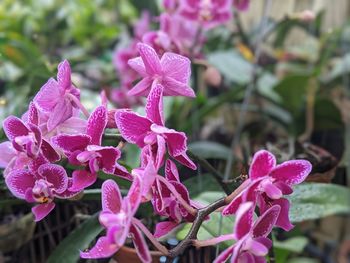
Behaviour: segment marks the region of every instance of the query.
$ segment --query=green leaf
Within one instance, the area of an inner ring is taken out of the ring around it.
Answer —
[[[341,113],[339,109],[330,99],[324,98],[318,98],[315,103],[314,109],[315,115],[314,121],[315,125],[314,130],[318,130],[344,129],[344,124],[342,118]]]
[[[208,174],[204,173],[206,174],[199,174],[186,180],[183,182],[189,192],[189,194],[192,199],[197,197],[199,196],[205,191],[206,193],[210,191],[212,192],[221,193],[222,196],[222,192],[220,192],[222,189],[218,182],[214,179],[212,175]]]
[[[98,214],[95,214],[85,221],[68,235],[56,248],[52,253],[46,263],[59,263],[63,262],[68,263],[75,263],[79,260],[80,256],[79,252],[87,248],[90,244],[102,230],[102,226],[98,223]]]
[[[230,148],[224,145],[215,142],[207,141],[198,141],[192,143],[188,146],[190,151],[191,151],[196,155],[202,158],[206,159],[210,159],[210,158],[214,159],[218,159],[227,160],[228,156],[232,153],[231,152]]]
[[[291,112],[295,114],[298,113],[304,103],[307,86],[309,78],[309,75],[292,75],[286,77],[277,84],[273,89],[279,94],[282,99],[282,105]]]
[[[287,198],[291,201],[290,216],[290,220],[295,223],[307,220],[312,220],[321,218],[335,214],[350,214],[350,193],[347,187],[332,184],[310,183],[305,183],[294,187],[294,193]]]
[[[253,69],[253,65],[242,57],[239,53],[233,50],[227,51],[220,51],[212,53],[208,55],[208,60],[210,64],[217,68],[228,81],[236,83],[243,85],[248,83],[251,81]]]

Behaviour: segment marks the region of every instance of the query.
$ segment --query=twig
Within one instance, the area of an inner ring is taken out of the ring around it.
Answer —
[[[227,195],[229,195],[232,191],[224,181],[223,183],[223,176],[206,160],[196,155],[192,152],[188,150],[187,152],[190,158],[196,161],[197,161],[198,164],[210,172],[210,173],[214,178],[220,185]]]

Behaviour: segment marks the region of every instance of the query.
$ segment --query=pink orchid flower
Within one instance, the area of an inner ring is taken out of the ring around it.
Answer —
[[[140,19],[137,21],[136,22],[133,27],[133,31],[134,35],[137,40],[141,40],[144,34],[148,32],[150,29],[151,16],[149,12],[145,10],[141,13]]]
[[[155,210],[159,215],[167,217],[170,221],[165,221],[157,224],[156,226],[155,237],[160,237],[165,235],[171,231],[174,228],[183,220],[187,222],[192,222],[196,218],[188,212],[179,201],[177,197],[173,195],[173,194],[169,187],[160,180],[156,180],[153,187],[153,193],[152,204]],[[170,160],[167,160],[165,167],[165,178],[174,188],[182,197],[188,205],[194,208],[198,208],[190,199],[189,193],[186,187],[181,183],[176,165]]]
[[[272,206],[267,210],[253,223],[253,216],[254,206],[252,202],[248,202],[240,205],[238,209],[234,229],[234,235],[226,235],[216,238],[217,241],[224,241],[232,238],[236,240],[235,244],[225,250],[215,259],[214,263],[222,263],[227,261],[231,256],[231,263],[238,263],[242,262],[253,263],[257,262],[261,263],[266,262],[265,256],[267,255],[272,243],[267,237],[275,224],[280,212],[280,207],[277,205]]]
[[[236,9],[240,11],[244,11],[248,10],[250,4],[250,0],[233,0],[233,5]]]
[[[146,109],[146,117],[143,117],[131,111],[125,110],[117,111],[115,118],[116,118],[116,123],[119,130],[125,140],[131,143],[136,144],[141,148],[145,147],[147,145],[152,145],[152,151],[154,152],[154,156],[164,156],[166,147],[167,145],[168,152],[175,160],[192,169],[196,169],[196,165],[190,160],[186,153],[187,149],[187,138],[185,133],[166,128],[164,125],[163,106],[163,87],[158,84],[153,87],[147,99]]]
[[[74,86],[71,81],[71,69],[69,64],[67,60],[65,60],[59,64],[58,67],[57,81],[52,78],[47,81],[34,98],[34,102],[38,109],[49,115],[48,116],[47,127],[48,131],[50,131],[58,125],[73,116],[77,113],[80,106],[80,91],[76,88]]]
[[[101,170],[109,174],[114,174],[117,165],[116,160],[119,159],[121,154],[118,148],[107,146],[101,146],[102,138],[103,133],[107,124],[107,110],[105,106],[98,106],[90,116],[87,123],[86,133],[84,134],[73,135],[63,134],[58,135],[52,138],[52,142],[59,148],[63,150],[68,159],[71,164],[86,167],[86,170],[77,170],[73,172],[73,184],[70,189],[72,191],[80,191],[94,183],[97,178],[97,172]]]
[[[143,102],[140,97],[136,97],[130,96],[128,95],[129,87],[123,84],[122,85],[120,88],[115,88],[111,90],[110,98],[112,102],[113,102],[120,108],[131,108],[135,106],[139,106],[143,105]],[[114,121],[114,115],[113,117],[113,123]]]
[[[94,247],[88,251],[79,253],[82,258],[105,258],[110,257],[118,251],[124,244],[127,237],[131,237],[138,255],[142,262],[151,262],[151,256],[144,238],[140,230],[139,225],[141,222],[134,217],[136,211],[141,201],[142,182],[138,176],[135,176],[133,183],[126,197],[122,198],[118,185],[112,180],[105,181],[102,186],[102,211],[99,217],[100,222],[107,230],[106,236],[100,237]]]
[[[137,46],[141,57],[139,57],[129,60],[128,64],[144,78],[130,90],[128,94],[131,96],[147,96],[152,86],[160,84],[164,87],[164,96],[182,96],[195,97],[194,91],[188,86],[189,79],[191,74],[190,61],[188,58],[174,53],[166,52],[160,59],[154,49],[148,45],[139,42]]]
[[[293,191],[291,186],[302,183],[311,171],[312,167],[311,163],[305,160],[293,160],[287,161],[279,165],[276,165],[276,159],[273,154],[262,149],[255,154],[249,171],[249,179],[244,182],[246,188],[223,210],[223,214],[227,215],[235,213],[241,203],[250,201],[258,205],[262,213],[275,204],[281,205],[281,212],[277,220],[276,225],[287,231],[294,227],[290,222],[288,214],[289,214],[289,201],[281,196],[291,194]]]
[[[3,128],[5,133],[7,137],[11,142],[13,147],[17,152],[21,153],[25,153],[29,158],[33,159],[37,158],[41,154],[50,162],[56,162],[61,158],[58,154],[48,141],[42,138],[42,134],[38,126],[38,115],[36,109],[32,103],[28,115],[28,121],[25,123],[20,119],[14,116],[10,116],[6,118],[3,122]]]
[[[10,141],[6,141],[1,143],[0,144],[0,168],[4,168],[3,174],[5,178],[12,170],[14,170],[23,169],[28,166],[28,164],[33,160],[24,153],[23,152],[19,152],[15,149]]]
[[[53,164],[46,163],[40,166],[36,173],[29,170],[13,170],[6,176],[5,181],[8,188],[15,197],[22,199],[24,199],[28,202],[34,202],[38,204],[31,209],[35,217],[35,221],[40,221],[50,213],[55,208],[54,198],[68,198],[73,196],[78,193],[74,192],[68,191],[69,184],[71,183],[63,167]]]
[[[179,14],[185,18],[194,21],[199,21],[197,22],[208,29],[224,23],[229,21],[232,17],[232,9],[231,11],[232,0],[182,0],[180,3]]]
[[[164,8],[168,13],[172,13],[176,12],[177,9],[179,5],[179,0],[163,0],[163,4],[162,2]]]

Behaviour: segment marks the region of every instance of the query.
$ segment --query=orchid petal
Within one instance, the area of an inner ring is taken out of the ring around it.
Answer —
[[[144,64],[146,72],[151,75],[158,74],[160,74],[162,70],[161,67],[160,61],[158,56],[154,49],[150,46],[146,44],[142,43],[138,43],[137,46],[139,52]]]
[[[31,101],[29,106],[28,113],[28,118],[27,122],[32,124],[37,125],[39,124],[39,117],[37,108],[36,108],[34,103],[32,102]]]
[[[289,210],[290,204],[288,200],[284,198],[280,198],[282,199],[275,200],[273,203],[273,205],[279,205],[281,208],[279,215],[275,224],[279,227],[286,231],[289,231],[294,227],[293,224],[291,224],[289,217]]]
[[[101,145],[103,133],[107,124],[107,109],[103,106],[99,106],[92,112],[89,118],[87,123],[86,134],[90,136],[91,138],[91,144],[97,145]]]
[[[5,133],[9,140],[13,140],[17,137],[21,136],[25,136],[28,135],[29,131],[27,127],[24,124],[21,119],[18,118],[13,116],[8,116],[3,122],[3,128]]]
[[[154,236],[155,238],[159,238],[167,234],[173,230],[178,224],[176,222],[170,221],[166,221],[158,223],[157,222]]]
[[[118,245],[111,243],[110,242],[106,236],[104,236],[99,238],[93,248],[92,248],[88,251],[84,252],[80,252],[80,257],[85,259],[92,258],[90,259],[97,258],[106,258],[110,257],[117,252],[119,248]]]
[[[42,140],[41,148],[42,152],[42,153],[49,162],[53,162],[52,163],[60,160],[60,156],[50,144],[50,143],[45,140]]]
[[[124,111],[118,111],[116,114],[116,123],[120,132],[125,140],[131,143],[137,144],[139,147],[143,147],[144,145],[143,139],[146,134],[146,133],[150,131],[150,127],[152,123],[147,119],[132,112]]]
[[[62,166],[54,164],[47,163],[40,166],[38,170],[39,175],[46,179],[46,180],[54,186],[56,194],[57,193],[61,193],[65,191],[67,189],[68,185],[68,178],[67,174],[65,170]]]
[[[174,162],[172,162],[169,158],[166,162],[165,169],[165,176],[167,180],[171,181],[175,181],[179,182],[180,181],[179,176],[179,174],[176,166]]]
[[[77,170],[72,173],[72,177],[73,181],[72,185],[69,189],[69,191],[73,192],[77,192],[81,191],[86,188],[90,186],[95,182],[97,178],[97,174],[93,173],[88,172],[90,171],[84,170]]]
[[[114,213],[118,213],[121,209],[122,198],[119,187],[118,186],[114,180],[109,179],[102,184],[102,195],[101,199],[102,203],[102,210],[105,211],[110,211]]]
[[[145,66],[141,57],[135,57],[137,58],[129,59],[128,61],[128,65],[134,70],[139,73],[143,77],[147,75],[146,71]]]
[[[169,52],[165,52],[162,57],[160,62],[163,69],[164,74],[182,83],[188,83],[190,78],[191,72],[191,64],[190,60],[186,57],[178,54]]]
[[[276,179],[284,182],[289,185],[293,185],[298,184],[304,181],[311,171],[312,170],[312,166],[310,162],[305,160],[292,160],[283,163],[275,167],[271,172],[271,177],[276,178]]]
[[[257,152],[254,155],[249,171],[249,175],[252,180],[268,175],[272,169],[276,166],[276,161],[275,156],[271,153],[265,150],[261,150]]]
[[[193,90],[185,83],[180,82],[175,79],[171,78],[172,77],[165,76],[162,80],[162,85],[167,88],[164,91],[164,96],[183,96],[193,98],[197,97],[196,96]]]
[[[147,118],[151,120],[156,124],[163,126],[164,125],[163,108],[163,88],[161,85],[157,84],[157,85],[153,86],[147,98],[147,103],[145,109]]]
[[[35,221],[37,222],[41,220],[47,216],[54,208],[55,207],[55,203],[51,202],[51,203],[40,204],[33,207],[32,209],[32,213],[33,213],[35,217]]]
[[[6,168],[6,167],[17,154],[17,152],[13,147],[11,142],[7,141],[0,143],[0,168]]]
[[[52,111],[58,102],[60,100],[61,100],[63,94],[61,94],[60,88],[57,82],[57,81],[52,78],[50,78],[41,88],[40,90],[34,98],[33,100],[36,106],[41,110],[52,114]]]
[[[18,198],[23,199],[25,198],[25,194],[28,188],[33,188],[35,183],[35,179],[33,174],[30,171],[26,170],[13,170],[5,177],[5,181],[8,188],[14,196]]]
[[[135,213],[141,201],[141,199],[143,187],[141,179],[138,175],[134,175],[134,179],[132,184],[126,197],[126,198],[130,203],[132,212],[131,210],[132,215],[133,214]]]
[[[148,91],[152,84],[153,80],[149,77],[145,77],[135,85],[132,89],[128,91],[127,95],[130,96],[146,96],[148,95]]]
[[[238,240],[245,236],[251,229],[253,221],[253,214],[254,206],[252,202],[245,202],[247,203],[242,203],[239,207],[237,211],[237,215],[236,215],[234,231],[235,239]]]
[[[137,253],[140,259],[145,263],[150,262],[148,263],[152,262],[152,260],[151,255],[146,242],[141,232],[138,228],[138,227],[133,224],[131,224],[130,229],[131,236]]]
[[[266,211],[258,218],[253,227],[253,237],[266,237],[272,230],[272,229],[276,222],[279,215],[281,209],[279,205],[274,205]]]
[[[55,136],[51,139],[52,143],[62,150],[66,153],[70,154],[78,150],[84,150],[90,142],[91,141],[91,137],[87,135],[83,134],[73,135],[63,134]]]
[[[48,119],[47,126],[48,131],[50,131],[57,127],[57,126],[73,116],[73,108],[72,104],[69,99],[63,98],[58,101],[53,110],[50,114]]]
[[[57,79],[59,84],[63,89],[67,89],[70,88],[71,84],[71,68],[69,63],[67,60],[63,60],[58,66],[58,68]]]

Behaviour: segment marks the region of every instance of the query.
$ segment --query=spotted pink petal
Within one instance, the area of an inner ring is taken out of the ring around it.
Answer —
[[[9,140],[13,141],[16,137],[28,135],[29,131],[27,127],[24,124],[21,119],[18,118],[13,116],[8,116],[3,122],[3,128],[5,133]]]
[[[232,254],[234,249],[234,246],[230,246],[230,247],[226,249],[220,254],[219,255],[213,262],[214,263],[225,263],[229,258]]]
[[[95,182],[97,178],[97,174],[96,173],[92,173],[86,170],[77,170],[72,173],[73,182],[72,180],[72,185],[69,189],[69,191],[76,192],[82,191],[84,189],[90,186]]]
[[[73,116],[73,107],[71,101],[67,98],[62,98],[57,102],[49,116],[48,122],[47,123],[47,127],[48,131],[52,131],[55,128],[60,124],[62,123]]]
[[[272,169],[276,166],[276,161],[275,156],[271,153],[265,150],[261,150],[257,152],[254,155],[249,171],[249,177],[253,180],[257,179],[257,178],[265,176],[269,174]]]
[[[240,205],[243,201],[242,196],[242,194],[235,198],[223,209],[222,214],[225,216],[231,215],[236,213]]]
[[[147,103],[145,109],[147,118],[151,120],[156,124],[162,126],[164,126],[163,107],[163,86],[162,86],[158,84],[153,86],[147,98]]]
[[[187,84],[189,81],[191,73],[191,63],[189,59],[187,57],[176,54],[176,53],[167,52],[163,54],[163,55],[160,62],[163,69],[163,71],[165,75],[174,79],[182,83],[183,83]]]
[[[33,100],[36,106],[42,111],[53,114],[52,113],[52,111],[56,105],[61,99],[63,94],[62,93],[58,84],[57,81],[52,78],[50,78],[41,88]]]
[[[51,139],[52,143],[62,150],[66,153],[70,154],[78,150],[83,150],[90,144],[91,138],[90,136],[84,134],[72,135],[65,134],[61,134],[56,136]]]
[[[92,248],[88,251],[82,252],[81,250],[80,255],[80,257],[85,259],[102,258],[106,258],[110,257],[118,251],[119,247],[118,245],[111,243],[110,243],[109,239],[105,236],[103,236],[98,239],[94,247]]]
[[[68,185],[67,189],[63,192],[59,194],[56,194],[57,197],[63,199],[67,199],[72,198],[76,196],[81,192],[79,191],[71,191],[69,190],[73,183],[73,179],[72,178],[68,178]]]
[[[154,236],[155,238],[159,238],[167,234],[173,230],[178,224],[176,222],[172,221],[163,221],[165,222],[160,222],[156,224],[156,226]]]
[[[311,171],[312,170],[312,166],[310,162],[305,160],[290,160],[292,161],[287,161],[275,167],[271,172],[271,177],[276,178],[276,179],[284,182],[289,185],[292,185],[299,184],[304,181]]]
[[[180,182],[178,171],[176,166],[175,163],[168,159],[166,162],[165,169],[165,176],[167,180],[171,181],[175,181]]]
[[[145,68],[145,66],[141,57],[138,57],[128,60],[128,65],[137,72],[143,77],[145,77],[147,74]]]
[[[261,243],[257,240],[253,239],[248,239],[245,245],[245,249],[246,249],[254,255],[257,256],[263,256],[267,255],[268,251],[268,249],[265,245]],[[251,261],[254,262],[254,261],[255,260]]]
[[[105,106],[99,106],[92,112],[88,120],[87,125],[87,129],[86,134],[90,136],[91,138],[91,144],[97,145],[101,145],[103,133],[107,124],[107,110]]]
[[[56,204],[52,202],[50,203],[40,204],[33,207],[32,210],[33,215],[34,213],[35,220],[36,222],[40,221],[44,218],[54,209],[55,205]]]
[[[150,75],[161,74],[162,70],[159,58],[157,54],[154,49],[150,46],[142,43],[138,43],[137,46],[139,52],[144,64],[146,72]]]
[[[131,143],[136,144],[140,147],[144,147],[144,143],[143,141],[144,137],[150,130],[151,123],[148,119],[138,115],[132,112],[126,111],[118,111],[116,114],[116,123],[119,130],[125,140]]]
[[[35,181],[34,175],[29,171],[27,170],[13,170],[5,177],[5,181],[8,188],[14,196],[23,200],[25,197],[26,190],[34,187]]]
[[[69,62],[67,60],[63,60],[58,66],[58,68],[57,79],[59,84],[63,89],[67,89],[70,88],[71,84],[71,70]]]
[[[192,160],[188,157],[186,153],[182,153],[181,155],[174,157],[172,157],[180,163],[184,165],[193,170],[196,170],[197,168],[197,167]]]
[[[150,262],[148,263],[152,262],[152,260],[151,255],[146,242],[140,230],[133,224],[131,224],[130,229],[131,238],[132,238],[136,251],[140,259],[145,263]]]
[[[276,222],[279,215],[281,209],[279,205],[274,205],[267,210],[258,218],[253,227],[253,237],[266,237],[272,230],[272,229]]]
[[[37,108],[36,108],[34,103],[32,102],[31,101],[29,106],[28,113],[28,123],[30,123],[37,126],[39,123],[39,114]]]
[[[102,204],[102,210],[105,211],[110,211],[114,213],[118,213],[120,211],[122,203],[122,198],[119,187],[118,186],[114,180],[109,179],[102,184],[102,188],[101,190],[102,194],[101,198]]]
[[[41,148],[42,152],[42,153],[49,162],[53,162],[52,163],[60,160],[60,156],[51,145],[50,143],[45,140],[42,140]]]
[[[183,83],[173,78],[166,76],[162,79],[162,85],[167,88],[164,91],[164,96],[184,96],[192,98],[195,98],[196,96],[193,90],[186,84],[188,83]]]
[[[100,165],[103,171],[108,174],[113,174],[115,170],[115,166],[117,159],[119,159],[121,155],[121,153],[119,149],[114,147],[108,146],[101,146],[89,145],[87,148],[88,151],[92,150],[95,151],[101,155],[99,159]]]
[[[290,204],[288,200],[284,198],[280,198],[282,199],[275,200],[273,203],[273,205],[279,205],[281,208],[279,215],[276,222],[276,226],[277,226],[285,230],[285,231],[289,231],[293,228],[294,228],[293,224],[291,224],[289,217],[289,210]]]
[[[63,192],[67,189],[68,185],[68,178],[67,174],[65,170],[62,166],[54,164],[47,163],[40,166],[38,170],[38,174],[45,179],[54,186],[55,192],[59,194]]]
[[[242,238],[247,234],[248,234],[252,227],[253,222],[253,218],[254,206],[252,202],[247,202],[241,204],[238,209],[235,221],[235,227],[234,231],[235,239],[238,240]]]
[[[139,204],[140,204],[142,195],[143,187],[143,183],[138,175],[134,175],[134,179],[132,184],[127,195],[125,199],[130,203],[131,213],[134,214],[138,208]]]
[[[155,163],[156,170],[160,170],[158,169],[163,165],[166,152],[166,144],[165,139],[161,136],[158,135],[157,138],[157,150],[156,154]],[[150,152],[152,148],[152,147],[150,144]]]
[[[17,155],[17,151],[13,148],[12,143],[8,141],[7,141],[0,143],[0,168],[6,168],[13,158]]]
[[[239,257],[238,260],[238,262],[237,263],[243,262],[246,263],[256,263],[255,260],[254,256],[251,253],[247,252],[242,252]]]
[[[130,96],[147,96],[150,88],[152,84],[153,80],[149,77],[145,77],[135,85],[132,89],[128,91],[127,95]]]
[[[115,163],[115,169],[113,174],[129,181],[132,181],[133,179],[132,175],[129,172],[126,168],[121,165],[117,163]]]

